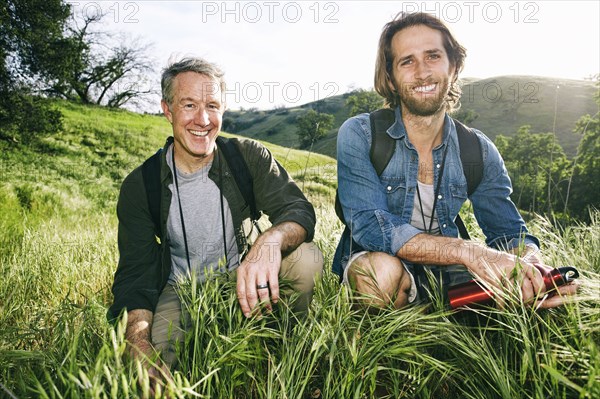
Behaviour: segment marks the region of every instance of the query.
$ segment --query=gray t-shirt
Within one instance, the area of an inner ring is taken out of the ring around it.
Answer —
[[[412,226],[426,232],[429,227],[431,220],[434,197],[434,186],[426,184],[417,181],[421,199],[421,203],[419,203],[419,197],[416,192],[414,198],[413,210],[410,223]],[[433,213],[433,221],[431,224],[431,234],[436,235],[440,235],[441,233],[439,226],[437,215]],[[423,220],[425,221],[425,225],[423,224]]]
[[[171,273],[169,279],[170,285],[183,281],[195,275],[198,281],[202,281],[206,278],[205,269],[220,272],[228,270],[233,270],[239,266],[239,258],[231,212],[226,198],[222,197],[225,223],[227,254],[228,263],[223,265],[225,249],[223,241],[223,234],[221,208],[221,195],[218,187],[208,176],[212,163],[203,168],[191,174],[177,173],[178,184],[190,258],[191,271],[188,267],[177,191],[174,181],[169,186],[172,196],[167,224],[167,233],[169,238],[172,263]],[[172,156],[173,146],[169,146],[166,156],[168,165],[173,173]]]

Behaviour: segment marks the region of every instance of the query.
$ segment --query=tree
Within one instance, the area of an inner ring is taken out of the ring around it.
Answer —
[[[479,117],[478,113],[472,109],[464,109],[462,108],[452,114],[452,117],[466,125],[468,125],[474,121]]]
[[[33,83],[35,80],[30,71],[35,67],[32,63],[31,54],[37,54],[37,60],[45,60],[53,56],[46,51],[46,42],[58,40],[62,37],[64,25],[70,15],[70,8],[60,0],[6,0],[0,7],[0,138],[15,141],[21,140],[26,142],[39,135],[55,132],[61,128],[61,114],[51,108],[44,99],[32,96],[35,92]]]
[[[146,96],[155,92],[147,77],[153,70],[154,61],[148,56],[149,46],[138,39],[130,39],[122,34],[110,34],[98,28],[106,14],[102,14],[99,10],[80,13],[62,0],[23,0],[18,2],[9,0],[8,11],[3,13],[11,24],[14,35],[22,40],[12,40],[12,69],[20,82],[37,92],[87,104],[95,104],[118,107],[144,100]]]
[[[546,212],[547,210],[562,211],[564,203],[562,184],[567,181],[567,169],[569,162],[562,148],[552,133],[530,133],[530,125],[521,127],[515,136],[509,137],[500,135],[496,137],[496,145],[504,160],[513,184],[513,199],[518,207],[527,209],[536,212]]]
[[[57,132],[61,125],[61,115],[48,104],[40,94],[88,103],[92,103],[116,107],[143,101],[145,96],[155,92],[146,77],[153,69],[154,62],[147,56],[148,46],[94,29],[105,15],[100,14],[76,16],[72,7],[63,0],[5,0],[0,7],[0,138],[26,141],[43,133]]]
[[[150,46],[139,39],[129,39],[123,34],[112,35],[96,29],[106,14],[98,13],[79,15],[74,13],[67,27],[65,36],[59,40],[48,43],[48,51],[59,56],[62,60],[52,60],[46,63],[38,63],[36,72],[46,77],[46,86],[45,90],[48,94],[88,104],[90,103],[112,107],[120,107],[126,104],[133,104],[144,101],[147,95],[155,93],[152,82],[146,77],[153,72],[154,61],[148,56]]]
[[[354,116],[363,113],[369,113],[383,107],[384,103],[383,98],[378,95],[375,91],[360,89],[355,91],[348,97],[346,101],[346,105],[350,108],[349,112],[349,116]]]
[[[573,161],[572,173],[568,183],[564,210],[583,220],[589,221],[589,209],[592,208],[600,209],[600,188],[598,184],[600,181],[600,111],[593,116],[585,115],[577,122],[575,127],[574,132],[583,135],[578,147],[577,154]],[[595,100],[600,109],[600,79],[596,84],[599,88],[595,95]]]
[[[310,146],[311,148],[314,143],[326,135],[327,131],[333,127],[334,118],[333,115],[317,112],[313,110],[309,110],[304,114],[297,118],[297,131],[301,143],[301,147],[306,148]]]

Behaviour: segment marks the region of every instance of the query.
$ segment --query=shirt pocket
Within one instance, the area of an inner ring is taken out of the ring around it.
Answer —
[[[398,215],[402,215],[406,197],[406,183],[403,179],[395,178],[391,178],[381,177],[382,190],[385,192],[387,201],[388,209],[391,213]]]

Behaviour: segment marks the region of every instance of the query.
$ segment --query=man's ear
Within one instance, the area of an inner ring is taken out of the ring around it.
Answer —
[[[163,98],[161,101],[161,106],[163,113],[168,120],[171,124],[173,123],[172,114],[167,103]]]

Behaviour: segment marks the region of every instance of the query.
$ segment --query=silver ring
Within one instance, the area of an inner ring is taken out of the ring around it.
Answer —
[[[258,289],[268,289],[269,286],[268,283],[264,283],[266,284],[257,284],[256,287]]]

